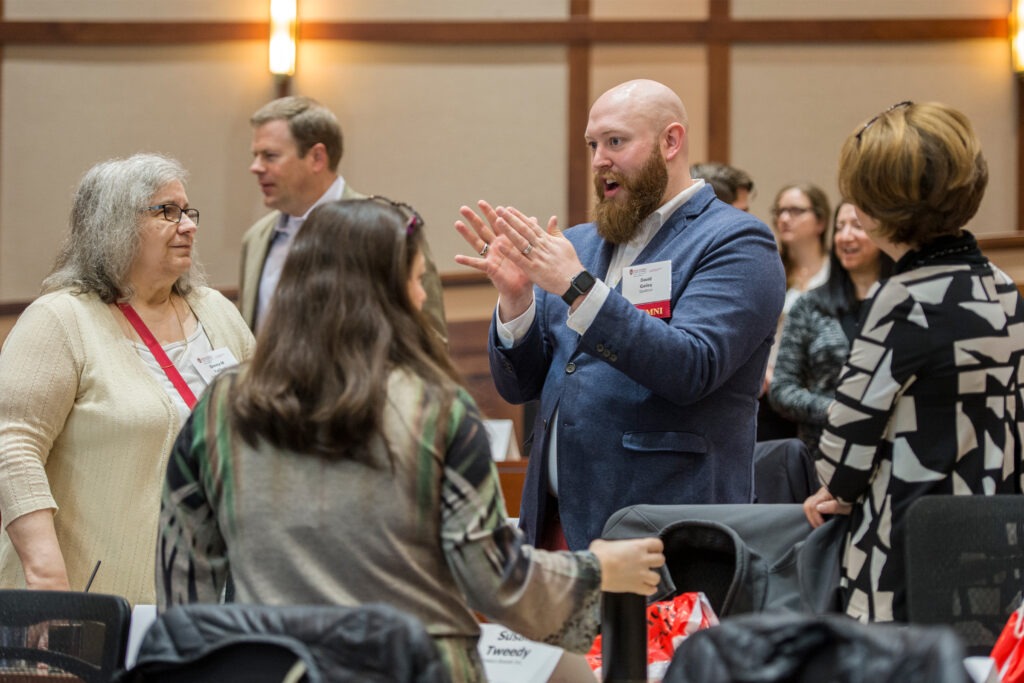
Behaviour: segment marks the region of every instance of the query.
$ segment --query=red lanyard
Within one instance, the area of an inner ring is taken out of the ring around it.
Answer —
[[[196,398],[176,367],[168,357],[151,332],[131,305],[126,303],[117,303],[118,307],[146,345],[172,384],[178,391],[188,408],[192,409],[196,402]]]

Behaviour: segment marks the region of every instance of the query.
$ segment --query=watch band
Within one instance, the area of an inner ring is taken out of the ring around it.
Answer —
[[[590,291],[596,282],[595,278],[587,271],[583,270],[571,279],[569,289],[562,295],[562,299],[571,307],[576,299]]]

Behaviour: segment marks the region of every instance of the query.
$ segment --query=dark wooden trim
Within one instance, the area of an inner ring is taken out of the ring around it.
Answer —
[[[274,82],[276,97],[280,98],[292,95],[292,77],[285,75],[275,76]]]
[[[500,461],[495,463],[508,517],[519,517],[521,500],[527,472],[528,462],[524,453],[522,460],[508,461]]]
[[[265,22],[70,22],[48,21],[0,21],[0,45],[90,45],[113,46],[142,45],[178,45],[243,40],[267,40],[269,36],[269,25]]]
[[[23,301],[12,301],[10,302],[0,302],[0,317],[11,316],[19,316],[29,304],[31,302]]]
[[[857,20],[736,20],[715,29],[723,31],[725,35],[711,37],[735,43],[813,43],[892,42],[909,43],[988,38],[1007,38],[1008,24],[1006,18],[984,18],[980,19],[879,19]]]
[[[440,273],[442,287],[447,288],[452,288],[476,286],[489,284],[489,280],[486,275],[478,271],[472,270],[466,270],[455,272],[446,272]]]
[[[707,161],[716,161],[729,164],[731,149],[731,48],[727,41],[713,37],[708,43],[707,49],[708,109],[708,138]],[[710,0],[709,17],[713,36],[721,35],[723,26],[727,25],[730,20],[731,4],[730,0]]]
[[[921,42],[1008,37],[1007,19],[988,18],[968,19],[789,20],[721,20],[712,1],[713,14],[711,20],[677,21],[598,21],[585,16],[574,16],[564,21],[308,22],[301,25],[301,40],[343,40],[413,44],[518,44],[667,43],[678,44],[717,41],[729,43],[780,43]],[[94,22],[72,21],[0,21],[0,45],[166,45],[268,39],[268,22]]]
[[[991,233],[988,235],[977,236],[977,240],[980,248],[984,251],[1004,249],[1024,249],[1024,233],[1016,232],[1005,232],[1003,233]]]
[[[567,190],[568,212],[562,229],[587,221],[589,200],[588,189],[591,176],[589,152],[583,142],[583,136],[589,116],[589,109],[591,102],[590,85],[591,63],[591,49],[589,45],[572,43],[568,48],[567,119]],[[590,0],[570,0],[570,16],[575,20],[587,20],[591,11]]]
[[[394,42],[409,44],[538,44],[579,42],[591,40],[589,22],[568,21],[508,21],[378,22],[302,22],[302,40],[349,40],[375,42]]]

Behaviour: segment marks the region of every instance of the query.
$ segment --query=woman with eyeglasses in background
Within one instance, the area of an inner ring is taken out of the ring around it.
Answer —
[[[185,194],[186,171],[177,161],[152,153],[98,163],[84,175],[74,197],[68,234],[40,296],[24,311],[7,338],[0,356],[0,517],[7,533],[0,537],[0,586],[44,589],[83,590],[94,575],[91,591],[125,596],[132,603],[154,603],[152,550],[158,527],[160,492],[170,447],[196,398],[220,368],[248,358],[255,342],[233,304],[215,291],[204,287],[194,252],[199,213]]]
[[[829,226],[830,208],[828,198],[822,189],[810,183],[784,185],[775,196],[771,210],[773,230],[777,239],[786,276],[787,291],[768,362],[759,406],[757,439],[761,441],[796,436],[797,430],[796,424],[776,411],[768,400],[767,395],[773,381],[775,365],[785,318],[795,302],[803,293],[823,284],[828,280],[830,270],[829,249]]]
[[[842,582],[847,596],[846,613],[863,621],[906,621],[904,516],[912,503],[922,496],[1022,493],[1021,422],[1024,412],[1021,370],[1024,359],[1024,303],[1013,281],[985,258],[965,224],[975,215],[988,182],[987,165],[971,123],[963,113],[942,104],[902,102],[868,121],[846,139],[840,155],[839,182],[841,191],[854,203],[860,224],[874,243],[895,261],[892,276],[882,282],[869,301],[830,408],[816,466],[824,486],[803,504],[811,525],[821,525],[824,514],[849,513],[851,525],[842,560]]]
[[[419,618],[433,638],[454,682],[485,680],[476,647],[479,629],[473,610],[530,638],[585,652],[596,633],[601,590],[653,594],[663,560],[661,540],[595,541],[587,552],[545,552],[525,545],[520,531],[508,523],[485,429],[444,348],[422,313],[424,264],[422,220],[410,207],[381,198],[334,201],[315,208],[294,240],[251,363],[220,376],[200,402],[175,443],[165,485],[157,580],[158,607],[191,602],[217,602],[230,573],[238,603],[355,605],[386,602]]]
[[[894,262],[871,241],[861,226],[853,204],[843,200],[837,208],[834,218],[833,248],[830,255],[829,277],[824,284],[811,290],[797,300],[787,315],[780,341],[769,396],[772,407],[783,416],[797,423],[797,434],[814,455],[827,415],[827,410],[834,396],[839,374],[849,355],[850,345],[856,333],[862,303],[878,280],[889,276]]]
[[[777,238],[786,275],[787,292],[783,310],[784,316],[801,294],[825,283],[829,273],[829,228],[830,206],[826,193],[811,182],[784,186],[776,195],[771,211],[773,229]]]

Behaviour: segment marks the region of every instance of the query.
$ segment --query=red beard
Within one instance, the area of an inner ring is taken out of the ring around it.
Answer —
[[[661,205],[668,183],[668,169],[656,145],[647,161],[641,169],[630,176],[622,176],[618,174],[594,175],[594,183],[598,198],[594,208],[594,218],[598,234],[604,239],[614,244],[629,243],[638,233],[643,220],[653,213]],[[613,181],[621,187],[617,197],[605,199],[604,194],[606,181]],[[620,196],[625,191],[625,198]]]

